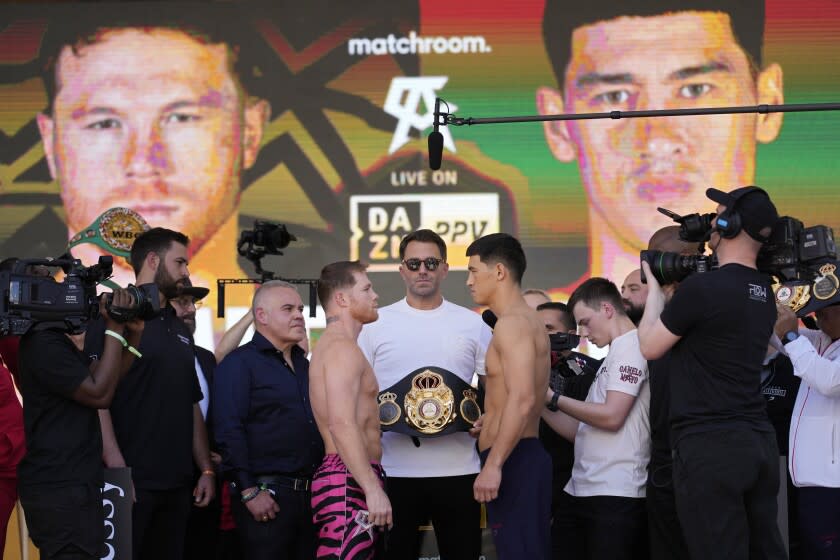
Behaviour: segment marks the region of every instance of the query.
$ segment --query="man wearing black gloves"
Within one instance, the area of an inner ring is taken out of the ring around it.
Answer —
[[[567,541],[565,557],[592,560],[648,560],[645,505],[645,468],[649,460],[650,449],[648,368],[639,348],[636,328],[626,313],[617,287],[606,278],[589,278],[574,290],[569,302],[581,335],[600,349],[609,345],[609,350],[595,377],[583,403],[550,390],[547,395],[547,411],[542,414],[543,420],[564,437],[574,442],[574,463],[570,479],[564,490],[572,499],[576,536]]]
[[[20,346],[21,391],[25,401],[24,420],[27,451],[18,468],[20,498],[31,537],[43,559],[97,559],[103,556],[105,539],[101,490],[103,483],[102,446],[97,409],[109,407],[121,375],[135,356],[124,349],[125,344],[138,345],[143,326],[140,320],[123,325],[104,314],[107,330],[101,360],[90,365],[85,355],[63,329],[34,326],[23,336]],[[113,307],[130,308],[131,296],[119,288],[113,295]]]
[[[601,361],[571,350],[576,344],[557,344],[563,335],[574,335],[577,329],[577,324],[572,313],[564,303],[557,302],[539,303],[536,310],[545,323],[552,345],[551,359],[550,388],[562,395],[581,401],[585,400]],[[559,558],[568,548],[568,543],[580,537],[574,516],[575,510],[574,499],[563,490],[571,477],[574,460],[574,444],[561,436],[542,420],[540,426],[540,439],[552,460],[552,473],[551,534],[552,557]]]
[[[743,187],[727,193],[714,189],[707,190],[707,196],[718,204],[709,243],[719,260],[720,269],[686,278],[666,307],[664,294],[646,261],[642,265],[650,287],[645,312],[638,329],[642,353],[648,360],[658,359],[671,349],[668,370],[671,377],[671,421],[674,462],[674,487],[678,514],[691,558],[787,558],[777,524],[778,454],[773,428],[768,419],[760,387],[760,371],[777,315],[768,276],[756,271],[757,254],[778,220],[777,211],[766,192],[756,187]]]
[[[278,279],[263,284],[254,296],[253,309],[256,333],[251,341],[228,354],[216,369],[214,384],[214,428],[225,477],[231,481],[231,507],[243,547],[243,556],[250,560],[289,559],[308,560],[315,556],[316,537],[311,512],[311,478],[324,457],[324,445],[315,423],[309,398],[309,363],[298,343],[306,337],[302,300],[293,285]]]

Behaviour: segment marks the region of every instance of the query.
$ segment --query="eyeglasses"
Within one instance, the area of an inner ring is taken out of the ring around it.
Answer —
[[[423,259],[414,258],[403,260],[403,264],[411,271],[419,271],[422,262],[428,271],[435,271],[444,260],[432,257],[428,257]]]
[[[192,306],[197,310],[201,308],[204,303],[200,300],[193,300],[192,298],[186,299],[188,298],[177,298],[172,301],[177,304],[186,309]]]

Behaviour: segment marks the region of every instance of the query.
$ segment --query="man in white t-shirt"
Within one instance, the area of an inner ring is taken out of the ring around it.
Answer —
[[[406,298],[379,310],[379,320],[364,326],[358,340],[359,346],[373,367],[382,395],[400,392],[389,388],[406,386],[404,379],[411,374],[429,367],[452,375],[471,385],[475,374],[484,375],[485,355],[492,333],[477,313],[445,300],[441,293],[441,285],[448,272],[445,241],[431,230],[424,229],[408,234],[400,244],[400,273],[406,285]],[[419,557],[420,539],[418,527],[431,521],[435,530],[441,560],[477,559],[480,554],[480,506],[473,498],[473,483],[480,467],[475,441],[466,430],[435,437],[425,437],[419,431],[415,434],[384,431],[382,464],[388,475],[388,493],[393,507],[394,525],[389,536],[386,558],[390,560],[415,560]],[[383,420],[383,430],[399,425],[404,429],[409,412],[403,408],[403,394],[395,400],[402,415],[388,426]],[[460,391],[454,391],[454,412],[461,414],[459,403],[465,391],[462,386]]]
[[[612,282],[603,278],[591,278],[578,287],[569,300],[580,334],[599,347],[609,346],[609,351],[596,376],[584,403],[549,391],[549,402],[542,418],[559,433],[575,442],[575,459],[572,476],[564,491],[574,497],[580,538],[570,545],[577,552],[569,556],[591,560],[648,559],[645,501],[645,489],[650,450],[648,366],[640,350],[636,328],[627,315],[618,290]]]

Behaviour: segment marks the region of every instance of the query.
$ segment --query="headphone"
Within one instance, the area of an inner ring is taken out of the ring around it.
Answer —
[[[747,187],[736,195],[733,199],[730,207],[729,205],[716,217],[716,231],[724,238],[731,239],[737,236],[742,230],[742,219],[740,214],[737,210],[738,202],[741,198],[755,192],[767,193],[759,187]]]

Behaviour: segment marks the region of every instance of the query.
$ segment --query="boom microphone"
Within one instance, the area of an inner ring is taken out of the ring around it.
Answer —
[[[434,112],[434,131],[428,137],[428,156],[430,169],[435,170],[441,169],[442,155],[444,140],[442,135],[439,131],[440,98],[436,98]]]

